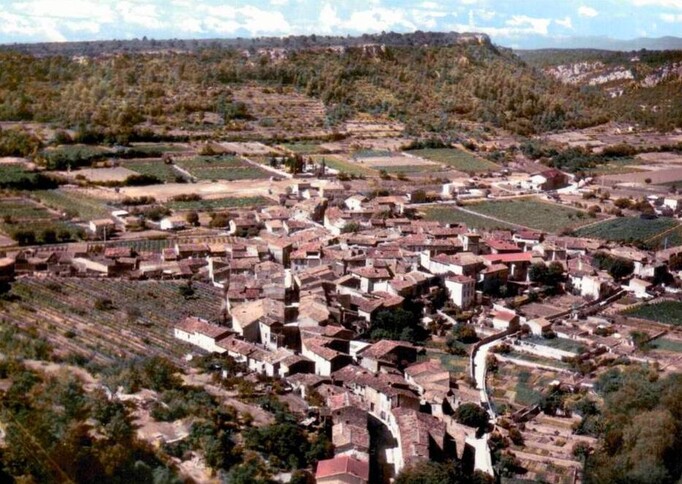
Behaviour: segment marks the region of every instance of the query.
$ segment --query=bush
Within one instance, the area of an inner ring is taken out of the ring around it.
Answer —
[[[483,428],[487,426],[489,421],[489,416],[486,410],[474,403],[465,403],[459,406],[455,412],[455,417],[458,422],[464,425],[474,428]]]

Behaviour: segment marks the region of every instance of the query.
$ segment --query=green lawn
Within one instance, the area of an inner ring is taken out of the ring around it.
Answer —
[[[676,326],[682,325],[682,302],[678,301],[664,301],[656,303],[648,304],[640,306],[624,311],[622,314],[633,317]]]
[[[641,171],[641,169],[636,166],[642,164],[642,161],[634,158],[621,158],[619,159],[615,159],[607,163],[598,165],[592,168],[585,169],[584,171],[591,176],[602,175],[612,175],[629,173]]]
[[[205,211],[226,208],[259,207],[270,205],[275,202],[267,198],[259,196],[253,197],[242,197],[238,198],[234,197],[207,200],[187,201],[171,201],[166,204],[171,210],[203,210]]]
[[[385,171],[390,174],[396,174],[400,173],[409,174],[430,173],[435,172],[442,171],[442,166],[438,165],[418,165],[399,165],[373,166],[373,169],[380,171]]]
[[[625,217],[608,220],[576,231],[576,235],[582,237],[589,237],[615,241],[627,242],[644,241],[653,238],[659,234],[668,230],[676,226],[678,222],[669,218],[660,218],[651,220],[634,217]]]
[[[500,166],[487,160],[482,159],[464,151],[458,149],[442,148],[436,149],[422,149],[409,151],[408,153],[433,161],[444,164],[457,170],[471,173],[487,171],[492,171],[500,169]]]
[[[466,208],[479,213],[490,216],[545,232],[556,232],[567,227],[577,227],[593,221],[585,212],[560,205],[541,201],[534,198],[521,198],[512,200],[480,202],[465,206]]]
[[[53,218],[53,216],[48,210],[32,201],[21,198],[10,198],[0,200],[0,218],[11,217],[12,220],[31,223],[39,219],[49,220]]]
[[[443,223],[455,224],[454,223],[464,224],[469,228],[473,228],[486,230],[493,229],[508,229],[513,228],[513,225],[502,222],[498,222],[490,219],[467,213],[457,209],[454,205],[447,206],[430,206],[422,208],[425,220],[434,220]]]

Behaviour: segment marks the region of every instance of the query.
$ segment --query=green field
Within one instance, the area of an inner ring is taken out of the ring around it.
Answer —
[[[11,219],[20,222],[28,222],[32,223],[38,220],[50,220],[54,217],[48,210],[30,200],[19,198],[12,198],[10,199],[4,199],[0,200],[0,218],[11,217]]]
[[[442,148],[437,149],[422,149],[409,151],[409,153],[429,160],[444,164],[457,170],[469,173],[488,171],[492,171],[500,169],[499,165],[477,157],[464,151],[458,149]]]
[[[124,167],[144,175],[154,176],[163,182],[168,183],[174,182],[178,176],[181,176],[180,173],[174,170],[171,165],[167,165],[160,159],[150,160],[134,160],[128,161],[122,164]]]
[[[311,157],[316,163],[320,164],[323,160],[327,167],[349,175],[364,176],[370,176],[377,175],[377,171],[365,166],[353,162],[347,161],[336,155],[314,155]]]
[[[664,301],[656,303],[648,304],[640,306],[624,311],[622,314],[636,318],[643,319],[665,324],[676,326],[682,325],[682,302],[678,301]]]
[[[32,192],[32,195],[38,198],[40,202],[53,209],[72,215],[72,214],[86,220],[110,217],[110,211],[107,207],[105,201],[86,196],[81,193],[75,193],[63,190],[44,190]]]
[[[630,173],[642,171],[642,170],[636,166],[642,164],[642,161],[634,158],[621,158],[612,160],[607,163],[597,165],[591,168],[587,168],[584,170],[589,176],[604,175],[610,175]]]
[[[323,151],[319,144],[309,143],[286,143],[281,145],[283,147],[297,154],[306,155],[310,155],[319,153]]]
[[[651,220],[632,217],[627,217],[608,220],[576,231],[576,235],[580,237],[587,237],[596,238],[613,241],[627,242],[646,241],[655,237],[659,234],[677,226],[677,221],[667,218],[660,218]]]
[[[257,196],[253,197],[242,197],[238,198],[234,197],[207,200],[187,201],[170,201],[165,205],[172,210],[201,210],[205,211],[226,208],[260,207],[270,205],[274,203],[272,200],[265,197]]]
[[[373,169],[380,171],[385,171],[390,174],[396,174],[401,173],[408,174],[431,173],[441,171],[443,170],[442,166],[438,165],[399,165],[373,166]]]
[[[266,171],[254,166],[239,158],[234,156],[219,156],[215,157],[207,156],[198,156],[193,158],[187,158],[176,161],[178,165],[188,171],[199,180],[233,180],[256,179],[269,178],[271,175]]]
[[[418,361],[424,361],[432,359],[436,359],[440,360],[444,367],[448,370],[453,372],[462,373],[466,373],[469,363],[469,358],[465,356],[458,356],[445,353],[427,350],[426,354],[420,357]]]
[[[365,149],[356,151],[351,155],[355,159],[367,158],[380,157],[390,157],[393,153],[387,150],[379,150]]]
[[[438,221],[445,224],[464,224],[469,228],[473,228],[486,230],[495,229],[510,229],[515,226],[503,222],[499,222],[458,210],[454,205],[449,206],[429,206],[422,209],[424,213],[424,219]]]
[[[465,207],[470,210],[506,221],[546,232],[557,232],[564,228],[581,226],[594,220],[588,217],[586,213],[579,210],[547,202],[543,202],[533,198],[522,198],[502,201],[488,201],[470,204]]]
[[[664,338],[660,338],[651,342],[650,344],[653,349],[677,353],[682,353],[682,341],[678,340],[672,340]]]
[[[653,250],[660,250],[675,247],[682,246],[682,224],[680,226],[668,232],[664,232],[649,240],[646,244]]]

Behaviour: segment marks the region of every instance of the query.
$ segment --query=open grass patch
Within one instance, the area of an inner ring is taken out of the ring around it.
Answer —
[[[668,324],[674,326],[678,326],[682,325],[682,302],[678,301],[662,301],[655,303],[647,304],[623,311],[623,314],[636,318],[648,320],[664,324]]]
[[[509,229],[514,227],[513,225],[493,220],[462,211],[453,206],[431,206],[422,208],[425,220],[437,221],[446,224],[464,224],[469,228],[473,228],[486,230],[495,229]]]
[[[659,234],[668,230],[676,226],[679,223],[670,218],[644,219],[633,217],[626,217],[609,220],[577,230],[576,235],[580,237],[586,237],[602,239],[611,241],[630,242],[646,241],[655,237]]]
[[[414,150],[407,152],[413,155],[446,165],[456,170],[471,173],[487,171],[492,171],[500,169],[500,166],[487,160],[481,159],[471,154],[461,150],[452,148],[437,148],[435,149],[426,149]]]
[[[467,370],[469,362],[469,358],[465,356],[457,356],[446,353],[427,350],[426,354],[420,357],[420,361],[424,361],[434,359],[440,360],[444,367],[448,370],[452,372],[465,373]]]
[[[541,201],[534,198],[523,198],[518,199],[499,201],[488,201],[475,203],[465,206],[470,210],[506,221],[546,232],[557,232],[564,228],[578,227],[593,221],[585,212],[560,205]]]
[[[287,143],[280,145],[290,151],[296,154],[305,155],[309,155],[321,153],[323,150],[319,144],[311,143]]]

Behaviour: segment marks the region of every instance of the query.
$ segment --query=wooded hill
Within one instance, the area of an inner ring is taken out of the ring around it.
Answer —
[[[129,132],[144,126],[194,128],[197,124],[195,113],[217,113],[220,126],[250,115],[248,103],[234,101],[233,89],[247,83],[275,89],[293,88],[323,101],[327,110],[327,124],[329,128],[362,111],[405,122],[410,134],[461,132],[461,122],[480,122],[524,135],[553,130],[585,127],[614,119],[635,121],[668,129],[682,125],[682,114],[673,114],[678,85],[672,80],[612,101],[600,87],[566,85],[536,67],[531,67],[507,49],[495,46],[482,34],[439,34],[418,32],[413,34],[387,34],[349,38],[312,36],[269,39],[211,41],[132,41],[149,47],[145,53],[121,53],[86,58],[74,56],[84,44],[82,55],[97,43],[78,43],[56,48],[67,55],[30,55],[6,49],[0,56],[0,120],[52,122],[61,127],[104,127],[115,132]],[[652,104],[665,98],[667,105],[641,111],[638,103],[642,96],[653,96]],[[40,52],[41,46],[16,46],[20,50]],[[176,42],[196,47],[169,49]]]

